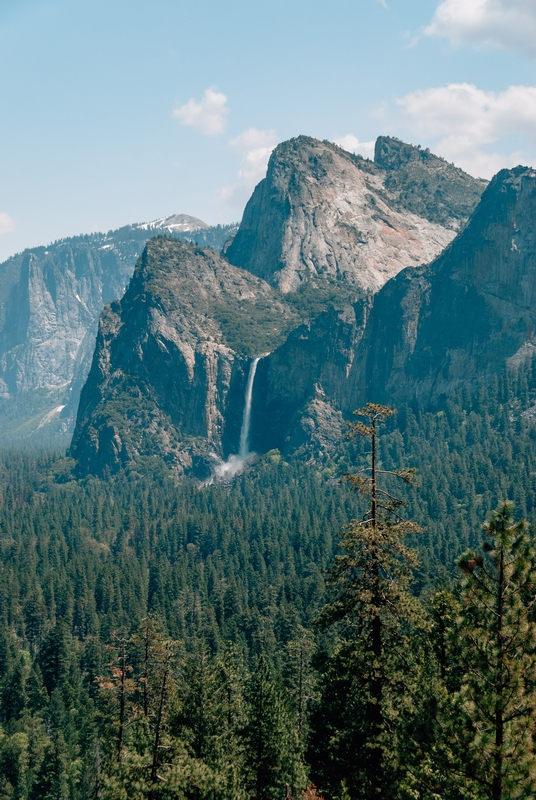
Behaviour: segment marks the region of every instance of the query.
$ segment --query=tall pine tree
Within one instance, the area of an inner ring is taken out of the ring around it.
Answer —
[[[388,470],[383,468],[378,459],[378,437],[380,425],[395,412],[385,406],[369,404],[355,413],[368,421],[352,424],[352,433],[370,440],[369,462],[359,471],[346,476],[348,482],[368,500],[364,518],[352,520],[344,530],[331,572],[331,585],[336,598],[323,609],[319,622],[324,626],[336,626],[340,639],[325,671],[323,700],[316,717],[316,752],[311,756],[319,766],[318,782],[321,790],[335,795],[341,783],[346,783],[351,797],[366,800],[394,798],[401,772],[398,756],[398,739],[405,715],[411,711],[412,697],[419,669],[410,637],[413,629],[424,626],[424,615],[419,603],[409,591],[413,570],[417,564],[415,553],[404,542],[406,535],[417,530],[415,525],[404,520],[401,515],[403,503],[394,497],[388,480],[398,479],[412,485],[415,481],[414,470]]]

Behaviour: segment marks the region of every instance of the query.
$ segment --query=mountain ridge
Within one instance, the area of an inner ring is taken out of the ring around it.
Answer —
[[[70,454],[77,460],[80,474],[113,472],[124,466],[134,464],[139,457],[160,454],[180,474],[190,470],[200,478],[208,477],[216,462],[238,444],[244,392],[250,359],[245,353],[247,341],[238,353],[227,344],[224,324],[214,312],[215,301],[219,302],[219,316],[237,312],[237,301],[246,306],[245,315],[249,317],[251,305],[266,315],[263,326],[268,332],[264,348],[288,327],[300,323],[297,314],[283,302],[266,282],[229,264],[213,250],[194,247],[170,238],[152,238],[145,247],[127,291],[121,301],[106,306],[101,317],[95,353],[88,379],[83,389]]]
[[[265,279],[284,292],[296,291],[304,282],[336,281],[358,292],[375,292],[391,277],[403,268],[429,262],[445,248],[476,205],[486,182],[475,179],[430,153],[387,137],[379,137],[375,151],[384,166],[354,155],[333,144],[303,136],[278,145],[270,158],[266,178],[257,185],[247,205],[238,232],[225,252],[229,261]],[[446,204],[452,208],[450,216],[445,213]]]

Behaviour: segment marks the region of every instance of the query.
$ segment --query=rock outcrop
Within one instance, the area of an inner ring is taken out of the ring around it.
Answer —
[[[69,435],[76,415],[80,390],[88,374],[94,349],[99,317],[104,305],[113,299],[121,297],[132,275],[136,261],[148,239],[161,229],[178,237],[221,247],[234,226],[210,228],[200,220],[184,215],[175,215],[146,225],[132,225],[109,233],[75,237],[25,251],[0,265],[0,415],[3,421],[2,441],[16,436],[24,425],[24,433],[41,435],[44,425]]]
[[[353,294],[374,292],[403,268],[429,263],[444,249],[477,204],[486,182],[475,179],[430,153],[387,137],[379,137],[374,162],[352,155],[333,144],[302,136],[278,145],[271,156],[266,178],[259,183],[246,207],[241,225],[226,253],[230,262],[263,278],[284,292],[294,291],[308,281],[318,284],[333,282],[347,286]]]
[[[197,248],[174,240],[159,238],[150,240],[139,261],[130,285],[122,300],[107,306],[102,314],[93,362],[81,399],[70,455],[78,460],[79,474],[102,474],[136,462],[142,456],[160,455],[179,472],[207,477],[212,464],[232,450],[237,451],[246,379],[252,354],[274,348],[299,321],[296,314],[267,283],[242,270],[230,265],[213,250]]]
[[[407,402],[421,408],[438,408],[449,394],[463,386],[471,388],[536,355],[536,170],[520,167],[500,172],[489,185],[467,226],[432,265],[404,270],[385,285],[372,299],[360,301],[341,311],[330,310],[292,333],[284,344],[260,363],[252,412],[253,427],[252,440],[259,452],[277,447],[285,453],[294,452],[306,443],[320,450],[338,442],[336,419],[349,418],[353,410],[369,401],[396,406]]]
[[[348,379],[365,329],[370,301],[365,299],[339,309],[330,308],[314,320],[295,329],[280,347],[259,363],[253,394],[251,444],[258,453],[276,448],[287,454],[311,445],[317,453],[327,449],[340,441],[344,425],[342,413],[351,403],[348,397],[349,384]]]
[[[349,376],[350,396],[358,403],[366,399],[389,403],[416,402],[421,406],[436,405],[456,388],[489,379],[504,370],[506,363],[514,366],[533,356],[536,351],[534,332],[536,325],[536,170],[518,166],[515,170],[503,170],[493,179],[466,228],[437,260],[429,266],[402,272],[375,297],[363,339]]]

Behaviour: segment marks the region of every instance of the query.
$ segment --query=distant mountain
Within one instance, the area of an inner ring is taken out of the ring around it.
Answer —
[[[230,262],[263,278],[284,292],[298,291],[307,281],[316,286],[328,283],[346,286],[354,292],[374,292],[403,268],[430,263],[453,238],[477,204],[487,182],[474,178],[429,152],[388,137],[380,137],[376,144],[374,162],[349,153],[333,144],[302,136],[279,145],[272,154],[265,179],[259,183],[246,207],[238,232],[225,252]]]
[[[198,230],[210,228],[208,225],[198,218],[183,214],[178,214],[158,219],[148,223],[139,224],[136,228],[146,230],[158,230],[170,233],[191,233]]]
[[[134,270],[134,266],[148,239],[161,232],[182,239],[220,249],[237,227],[232,225],[210,227],[198,219],[184,215],[175,215],[154,223],[131,225],[118,230],[68,238],[44,247],[31,248],[0,264],[0,419],[2,423],[1,441],[19,441],[30,436],[42,439],[49,435],[69,435],[75,418],[80,390],[87,376],[94,348],[99,316],[105,303],[122,296]]]

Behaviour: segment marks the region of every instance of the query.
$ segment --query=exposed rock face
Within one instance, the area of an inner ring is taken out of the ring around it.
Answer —
[[[132,275],[136,261],[149,237],[156,232],[150,225],[132,225],[110,233],[75,237],[23,252],[0,265],[0,389],[1,413],[10,410],[10,423],[15,431],[28,414],[19,402],[22,397],[30,410],[30,415],[38,415],[33,426],[37,431],[41,422],[51,410],[57,411],[46,422],[57,421],[61,411],[61,426],[67,432],[76,415],[80,390],[88,374],[94,349],[99,317],[104,305],[115,298],[121,297]],[[200,220],[184,215],[175,215],[159,222],[161,228],[172,230],[174,235],[222,246],[233,226],[210,228]],[[3,424],[3,439],[10,433]],[[18,416],[14,404],[21,408]]]
[[[349,419],[352,411],[369,401],[396,405],[407,402],[423,407],[436,407],[454,390],[462,386],[472,387],[501,373],[507,365],[515,366],[536,355],[536,170],[520,167],[510,171],[504,170],[493,179],[466,228],[432,265],[404,270],[385,285],[375,297],[355,304],[343,312],[329,311],[293,332],[285,343],[260,363],[252,413],[254,445],[261,451],[276,447],[290,453],[307,443],[319,449],[338,443],[334,423],[337,414]]]
[[[92,371],[83,392],[71,454],[78,459],[80,473],[98,473],[135,462],[140,455],[163,455],[179,471],[207,475],[213,458],[236,452],[244,403],[244,390],[252,355],[273,351],[259,362],[253,390],[250,444],[258,453],[277,448],[286,453],[309,449],[321,454],[338,443],[352,410],[368,401],[435,406],[455,388],[494,376],[508,363],[516,364],[536,353],[533,336],[536,325],[536,171],[523,167],[499,173],[488,187],[469,222],[444,252],[429,266],[405,269],[378,292],[341,308],[328,308],[309,323],[299,325],[292,303],[262,280],[229,264],[215,253],[159,238],[149,242],[124,299],[104,310]]]
[[[259,362],[253,390],[250,445],[257,453],[277,448],[286,453],[307,450],[322,453],[336,445],[344,431],[344,421],[358,405],[369,400],[433,402],[456,383],[495,369],[516,352],[520,358],[531,346],[518,331],[527,331],[507,296],[512,293],[530,306],[532,285],[527,279],[535,248],[530,253],[533,172],[522,169],[502,174],[490,185],[471,221],[432,266],[408,268],[388,283],[374,298],[369,295],[343,306],[328,308],[305,324],[298,325],[293,295],[281,295],[261,279],[232,266],[214,253],[163,240],[150,241],[124,299],[104,311],[92,370],[83,392],[71,453],[78,461],[80,473],[97,473],[134,463],[141,456],[162,455],[180,472],[207,475],[212,459],[237,451],[246,380],[251,357],[265,351],[273,351]],[[398,164],[416,179],[435,157],[396,142]],[[503,321],[514,317],[516,334],[498,354],[494,336],[508,324],[489,321],[492,314]],[[468,197],[461,192],[448,223],[454,228],[462,217]],[[321,145],[329,166],[337,159],[348,161],[342,150]],[[377,180],[380,168],[368,163],[369,174],[350,157],[348,167]],[[403,183],[410,199],[395,202],[421,202],[409,178]],[[319,181],[303,172],[303,183],[316,187]],[[440,364],[447,383],[438,378],[435,364]],[[441,172],[456,170],[438,159]],[[515,259],[499,280],[506,259]],[[381,159],[390,156],[379,140]],[[496,295],[501,311],[491,311]],[[445,214],[443,206],[426,213]],[[450,238],[454,231],[441,228]],[[313,141],[306,153],[319,145]]]
[[[302,326],[293,331],[283,345],[259,363],[253,394],[252,425],[251,442],[254,450],[261,452],[276,448],[286,453],[293,452],[305,445],[312,445],[316,451],[322,451],[340,441],[343,422],[341,411],[349,405],[347,395],[349,387],[348,379],[365,327],[370,301],[365,300],[339,310],[331,308],[310,323]]]
[[[122,293],[133,269],[124,247],[120,250],[104,244],[99,247],[83,241],[67,242],[27,252],[20,258],[18,275],[3,305],[4,317],[0,335],[0,392],[3,397],[14,396],[34,388],[57,388],[67,384],[72,380],[75,362],[82,348],[93,349],[97,320],[104,304]]]
[[[460,385],[488,379],[502,371],[507,363],[515,366],[536,353],[534,334],[536,320],[536,172],[529,168],[519,167],[513,170],[503,170],[491,182],[467,227],[442,255],[430,266],[403,272],[385,286],[375,299],[364,336],[349,378],[351,389],[349,394],[358,403],[366,399],[382,402],[417,402],[422,406],[436,403]]]
[[[441,252],[476,205],[486,183],[473,178],[428,152],[386,137],[377,140],[375,163],[348,153],[335,145],[302,136],[279,145],[271,156],[266,177],[256,188],[247,206],[238,232],[227,250],[229,261],[263,278],[284,292],[296,291],[305,281],[335,281],[361,291],[374,292],[403,268],[428,263]]]
[[[214,252],[167,239],[153,239],[147,244],[128,289],[120,303],[111,303],[102,314],[95,354],[88,380],[83,390],[71,450],[72,456],[78,460],[80,473],[102,474],[107,467],[113,471],[136,461],[140,456],[161,455],[180,472],[192,472],[201,477],[209,475],[211,462],[237,446],[251,346],[270,350],[297,321],[296,314],[281,301],[269,284],[229,264]],[[258,330],[247,331],[253,317],[264,332],[264,340],[258,341]]]

